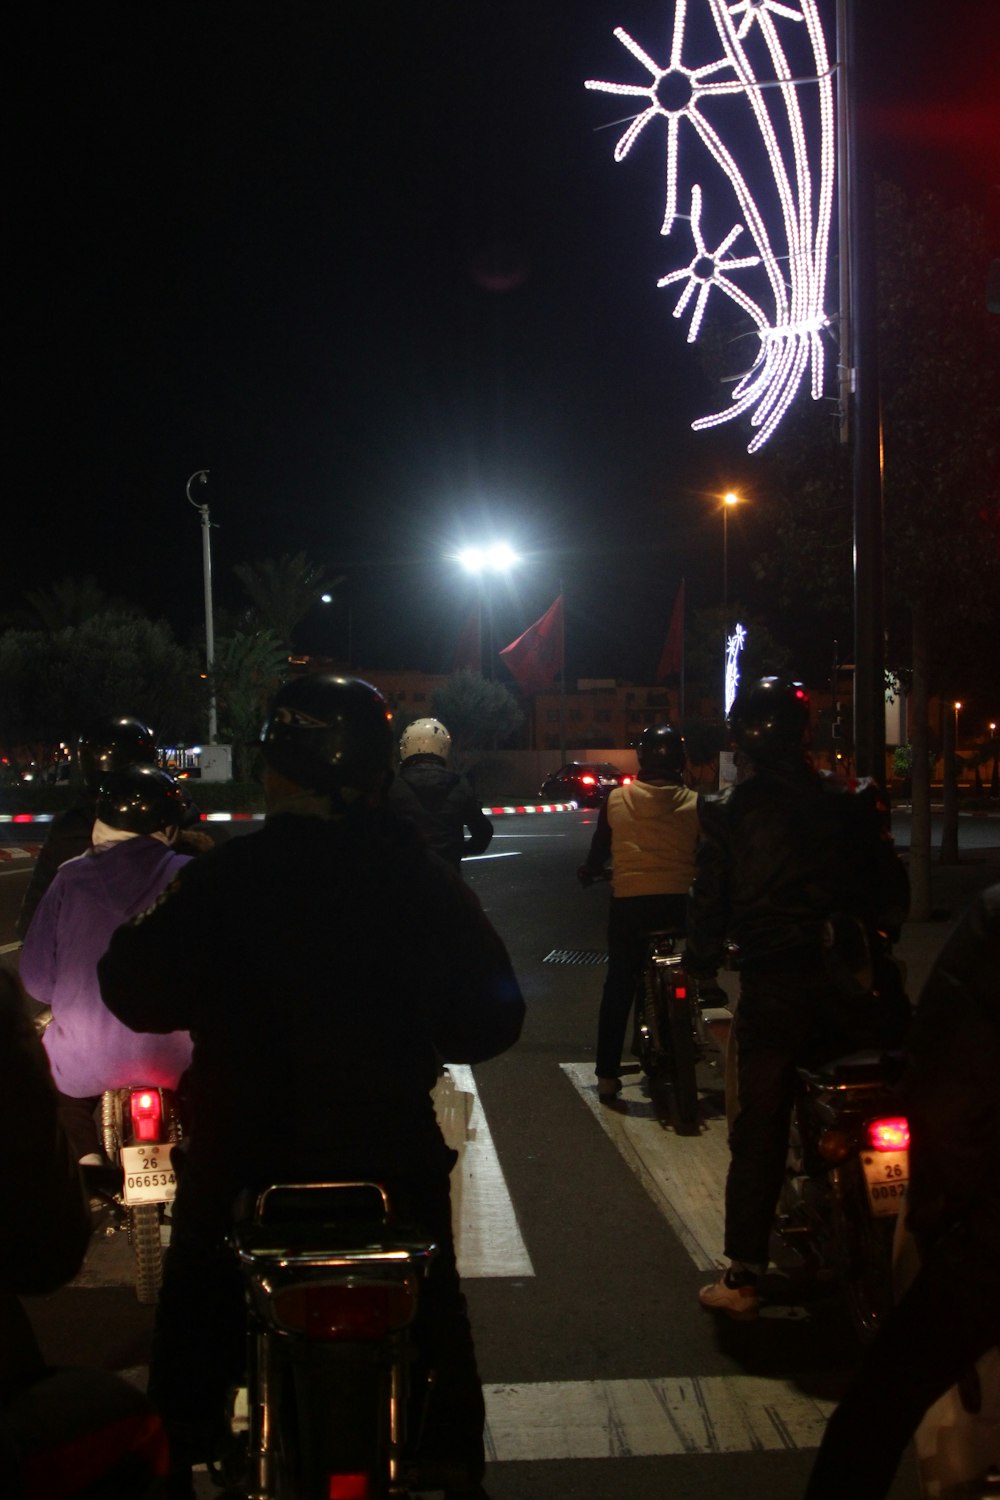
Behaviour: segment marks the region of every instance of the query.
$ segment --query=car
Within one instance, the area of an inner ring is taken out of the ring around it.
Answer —
[[[546,777],[542,784],[539,795],[549,801],[575,801],[582,806],[592,806],[600,804],[615,787],[629,783],[634,778],[610,763],[589,763],[571,762],[561,767]]]

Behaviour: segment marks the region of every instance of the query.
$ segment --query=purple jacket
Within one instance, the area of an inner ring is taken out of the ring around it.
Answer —
[[[156,838],[138,836],[102,849],[95,848],[61,865],[40,903],[24,940],[19,967],[24,986],[37,1001],[50,1006],[54,1017],[43,1037],[58,1090],[72,1097],[93,1096],[109,1088],[143,1084],[172,1088],[191,1060],[191,1042],[187,1032],[152,1035],[135,1033],[118,1021],[102,1003],[96,969],[115,929],[152,904],[190,858],[176,854]]]

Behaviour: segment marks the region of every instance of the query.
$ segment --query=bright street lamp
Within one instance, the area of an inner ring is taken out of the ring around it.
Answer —
[[[492,580],[494,575],[507,573],[521,562],[521,558],[506,541],[494,541],[485,545],[465,547],[453,556],[465,571],[474,575],[482,580],[479,596],[479,651],[481,672],[483,668],[483,627],[484,597],[486,602],[487,630],[486,677],[492,681],[494,676],[493,647],[493,613]]]

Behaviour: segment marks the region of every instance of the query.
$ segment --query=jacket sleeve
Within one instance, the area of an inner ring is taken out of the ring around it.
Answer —
[[[69,1281],[81,1267],[90,1235],[90,1217],[79,1171],[58,1119],[57,1098],[47,1058],[29,1018],[18,983],[9,971],[0,970],[0,1129],[6,1142],[30,1142],[30,1150],[12,1149],[3,1152],[2,1185],[6,1209],[0,1217],[0,1289],[28,1296],[49,1292]]]
[[[714,975],[723,962],[725,939],[729,923],[729,846],[726,801],[700,796],[698,800],[700,835],[695,858],[695,874],[688,898],[687,935],[684,960],[685,966],[693,975],[703,977]]]
[[[133,1031],[163,1034],[179,1030],[190,1031],[203,978],[204,954],[213,951],[210,939],[213,923],[210,884],[203,879],[204,869],[214,861],[217,853],[210,853],[188,862],[150,907],[114,932],[107,952],[98,963],[98,976],[103,1002],[115,1016]]]
[[[434,1010],[432,1021],[435,1045],[446,1061],[475,1064],[501,1054],[518,1041],[526,1007],[505,946],[485,914],[476,895],[436,858],[430,879],[422,883],[422,918],[430,949],[428,956],[434,978]]]

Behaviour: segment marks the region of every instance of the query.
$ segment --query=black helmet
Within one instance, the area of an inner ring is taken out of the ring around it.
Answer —
[[[97,819],[111,828],[136,834],[149,834],[180,826],[185,812],[185,799],[178,785],[170,775],[154,767],[141,765],[131,765],[107,773],[100,781],[96,810]]]
[[[735,745],[754,763],[784,759],[803,752],[809,741],[810,706],[808,694],[801,683],[787,681],[774,677],[765,677],[738,692],[730,712],[729,725]]]
[[[123,716],[101,722],[79,736],[76,747],[78,764],[86,786],[91,791],[97,791],[103,777],[108,773],[132,765],[156,765],[156,748],[151,730],[138,719],[130,716]]]
[[[265,763],[299,786],[322,793],[335,793],[347,788],[365,792],[376,790],[390,771],[393,749],[390,711],[380,691],[364,680],[328,674],[308,674],[286,683],[275,696],[261,738]]]
[[[640,771],[680,778],[683,774],[686,759],[682,735],[668,724],[651,725],[643,730],[636,744],[637,757]]]

